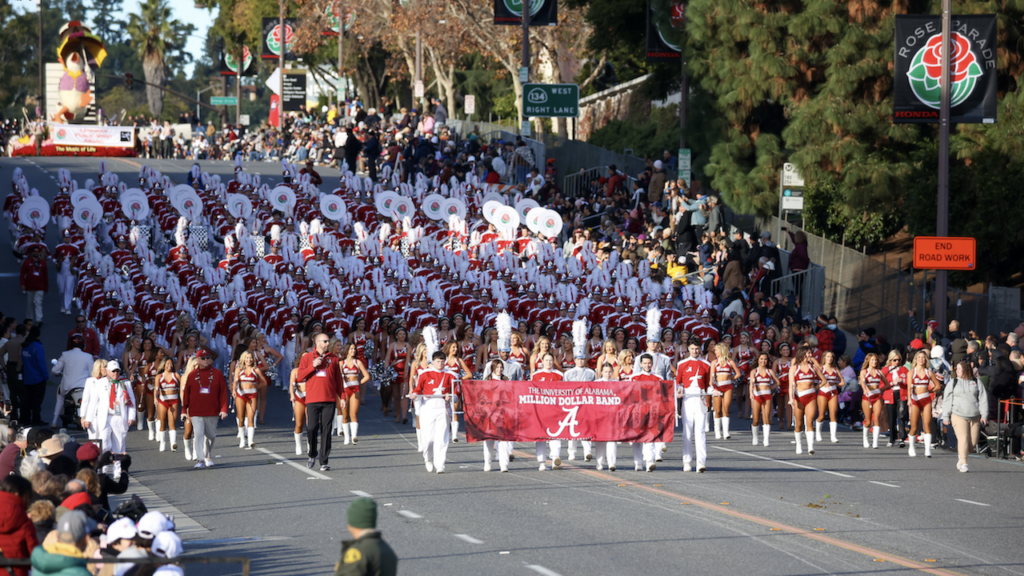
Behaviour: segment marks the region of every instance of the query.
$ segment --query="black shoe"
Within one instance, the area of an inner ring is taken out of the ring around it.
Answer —
[[[316,459],[311,457],[307,459],[307,465],[306,463],[307,468],[311,469],[315,466]]]

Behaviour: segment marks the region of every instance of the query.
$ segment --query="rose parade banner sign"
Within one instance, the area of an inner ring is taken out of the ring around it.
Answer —
[[[997,116],[996,37],[997,27],[995,15],[956,15],[951,20],[950,121],[956,123],[995,123]],[[939,122],[942,65],[941,52],[941,16],[896,15],[895,35],[894,121],[898,123]]]
[[[554,439],[584,439],[596,441],[648,442],[672,442],[675,418],[674,389],[672,381],[599,382],[462,381],[467,439],[472,442],[491,440],[533,442]]]

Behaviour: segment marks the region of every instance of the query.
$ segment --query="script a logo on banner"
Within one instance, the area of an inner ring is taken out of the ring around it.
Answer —
[[[941,87],[942,61],[941,54],[942,34],[934,34],[928,41],[914,56],[907,74],[913,94],[924,104],[935,109],[939,109],[941,100]],[[951,85],[950,98],[950,106],[954,107],[962,103],[969,97],[976,87],[978,78],[982,76],[983,72],[971,50],[971,41],[965,36],[953,31],[951,35],[951,45],[950,50],[953,62],[950,72]]]
[[[575,406],[571,408],[563,408],[563,411],[567,412],[566,418],[558,422],[559,428],[553,433],[550,428],[546,429],[547,434],[556,439],[563,431],[568,426],[570,435],[574,437],[579,437],[580,435],[575,428],[579,423],[576,416],[579,410],[579,406]]]

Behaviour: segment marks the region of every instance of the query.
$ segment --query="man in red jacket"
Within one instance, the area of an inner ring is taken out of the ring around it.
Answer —
[[[335,355],[328,352],[329,337],[322,333],[314,337],[314,350],[303,355],[296,376],[296,382],[306,382],[306,407],[307,439],[309,448],[307,466],[311,469],[319,456],[321,472],[331,470],[328,463],[331,447],[331,434],[336,408],[336,403],[343,388],[340,359]],[[322,447],[318,453],[317,437],[322,439]],[[344,409],[345,398],[341,395],[341,404]]]
[[[213,466],[212,448],[216,435],[218,417],[222,420],[226,418],[228,409],[227,398],[227,385],[222,372],[212,366],[213,354],[203,347],[196,355],[200,366],[190,374],[184,386],[184,393],[181,397],[182,403],[182,420],[189,416],[193,426],[195,447],[197,458],[196,469]]]
[[[29,558],[33,549],[40,544],[33,524],[27,513],[27,506],[33,495],[31,483],[18,475],[9,475],[0,480],[0,547],[5,558],[13,560],[24,560]],[[29,572],[28,567],[12,567],[13,576],[28,576]]]
[[[20,282],[22,290],[27,294],[27,300],[26,317],[34,320],[38,323],[42,323],[43,317],[42,305],[44,295],[48,290],[48,268],[41,248],[37,247],[32,250],[29,257],[22,263],[20,273]]]

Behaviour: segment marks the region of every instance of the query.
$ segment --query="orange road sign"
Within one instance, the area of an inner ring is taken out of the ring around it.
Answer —
[[[914,238],[914,268],[919,269],[950,270],[961,270],[970,271],[976,269],[976,243],[974,238],[968,237],[929,237],[919,236]]]

